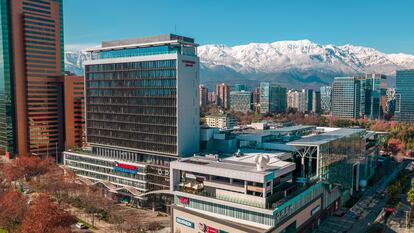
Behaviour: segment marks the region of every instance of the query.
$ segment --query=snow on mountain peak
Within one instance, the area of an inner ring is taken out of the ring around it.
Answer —
[[[251,43],[243,45],[229,46],[221,44],[211,44],[203,45],[198,47],[198,53],[201,63],[201,76],[202,82],[206,82],[216,80],[230,80],[244,78],[247,80],[252,79],[257,79],[265,77],[268,79],[277,79],[283,74],[285,78],[290,77],[294,78],[298,83],[307,82],[307,77],[316,77],[317,82],[329,83],[336,75],[353,75],[374,72],[389,75],[394,75],[397,69],[414,69],[414,56],[400,53],[396,54],[387,54],[372,48],[347,44],[340,46],[330,44],[324,45],[315,43],[309,40],[305,39],[303,40],[296,40],[278,41],[270,43]],[[66,69],[79,74],[83,74],[83,63],[87,58],[85,53],[80,51],[76,52],[72,51],[65,52],[65,61]]]

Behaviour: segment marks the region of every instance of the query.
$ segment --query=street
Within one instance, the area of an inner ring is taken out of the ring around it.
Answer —
[[[387,186],[395,179],[400,170],[404,168],[408,165],[409,161],[404,161],[388,175],[382,178],[380,182],[378,182],[367,190],[356,204],[346,212],[344,216],[340,217],[335,216],[331,216],[324,220],[321,224],[319,228],[316,232],[321,233],[341,233],[346,232],[359,233],[363,233],[367,232],[368,227],[372,224],[380,213],[384,206],[387,200],[386,198],[382,199],[376,194],[384,191]]]

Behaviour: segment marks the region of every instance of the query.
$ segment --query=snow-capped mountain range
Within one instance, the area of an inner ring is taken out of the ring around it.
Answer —
[[[212,85],[217,82],[240,83],[245,83],[252,87],[257,85],[260,81],[269,81],[282,83],[289,87],[316,86],[330,83],[335,76],[360,75],[366,73],[382,73],[393,77],[397,69],[414,69],[414,56],[405,54],[386,54],[372,48],[350,45],[337,46],[333,45],[322,45],[306,40],[298,40],[296,41],[279,41],[271,43],[253,43],[231,47],[224,45],[213,44],[200,46],[197,51],[201,61],[201,82]],[[65,56],[65,69],[78,74],[83,74],[83,62],[88,58],[83,51],[66,51]]]

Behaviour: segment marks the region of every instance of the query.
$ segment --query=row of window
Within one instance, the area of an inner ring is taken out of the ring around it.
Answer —
[[[176,153],[176,145],[169,145],[158,143],[158,141],[154,142],[149,142],[135,141],[130,139],[130,137],[126,138],[112,137],[105,137],[88,134],[87,136],[89,142],[98,143],[96,144],[110,145],[119,146],[129,148],[134,148],[138,149],[143,150],[158,152],[172,153]]]
[[[86,77],[88,81],[93,80],[134,80],[139,78],[140,79],[156,79],[175,78],[176,76],[176,70],[174,69],[165,69],[163,70],[148,70],[126,71],[120,71],[106,72],[88,73],[87,72]]]
[[[155,145],[159,144],[172,145],[176,144],[177,139],[175,135],[168,135],[150,134],[137,132],[119,131],[111,129],[112,130],[104,129],[100,129],[92,128],[88,127],[88,136],[100,137],[104,138],[113,139],[120,139],[125,140],[131,142],[137,142],[150,143]]]
[[[156,61],[152,61],[134,62],[123,63],[109,64],[86,65],[85,70],[88,74],[88,72],[109,71],[123,70],[140,69],[152,69],[167,68],[176,67],[176,60],[160,60]]]
[[[111,106],[96,106],[92,105],[88,105],[87,111],[92,112],[106,114],[110,113],[111,114],[132,114],[147,115],[168,116],[175,116],[176,114],[176,108],[174,107],[140,107],[118,106],[109,105]]]
[[[163,89],[110,89],[88,89],[87,92],[87,96],[93,96],[91,97],[98,96],[106,96],[123,97],[152,96],[164,96],[168,97],[177,95],[176,94],[176,88],[174,87],[175,88]]]
[[[93,147],[92,150],[93,153],[103,157],[111,158],[115,160],[120,160],[136,162],[142,162],[148,164],[154,164],[169,167],[169,162],[174,159],[172,159],[167,157],[163,157],[152,155],[143,154],[124,150],[107,148],[95,147]],[[147,173],[154,173],[158,174],[158,171],[154,171],[154,170],[153,166],[148,166]]]
[[[93,121],[116,122],[124,122],[140,124],[144,124],[165,125],[170,125],[175,126],[176,124],[176,117],[174,116],[151,116],[129,115],[124,115],[108,114],[104,114],[88,112],[87,115],[88,123],[89,125],[89,121]]]
[[[92,171],[94,171],[111,175],[119,176],[134,179],[141,181],[146,181],[146,179],[145,175],[139,174],[133,174],[119,171],[115,171],[113,167],[113,164],[108,168],[84,163],[71,161],[69,160],[64,160],[67,165]]]
[[[126,105],[138,105],[143,106],[141,105],[158,106],[176,106],[176,99],[174,98],[129,98],[113,97],[109,98],[103,97],[90,97],[88,98],[89,102],[88,104],[106,104],[111,105],[109,104]]]
[[[156,80],[152,79],[149,79],[145,80],[107,80],[91,81],[87,82],[87,87],[92,88],[98,88],[102,87],[107,88],[111,87],[118,88],[124,87],[128,88],[137,87],[142,87],[155,88],[157,87],[172,88],[176,87],[176,80],[174,79],[161,79]]]
[[[143,183],[129,180],[124,179],[117,177],[115,177],[108,175],[99,174],[94,172],[77,169],[73,167],[72,168],[76,174],[85,176],[100,180],[108,181],[116,183],[123,185],[127,185],[130,186],[143,190],[147,191],[147,185]]]
[[[90,120],[92,121],[88,121],[88,127],[97,129],[116,130],[129,131],[146,133],[164,135],[176,135],[176,127],[168,126],[159,126],[140,124],[132,124],[128,122],[122,123],[116,123],[112,122],[109,124],[106,122],[102,122],[96,121]]]
[[[116,50],[106,51],[101,51],[97,53],[97,58],[101,59],[112,58],[124,57],[141,56],[155,55],[162,54],[166,54],[177,53],[180,49],[179,47],[165,46],[153,46],[155,47],[150,47],[132,48]],[[96,58],[96,53],[95,56]]]

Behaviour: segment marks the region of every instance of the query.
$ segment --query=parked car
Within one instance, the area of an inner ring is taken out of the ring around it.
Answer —
[[[88,227],[84,224],[80,222],[78,222],[78,224],[77,222],[75,226],[79,229],[87,229]]]

